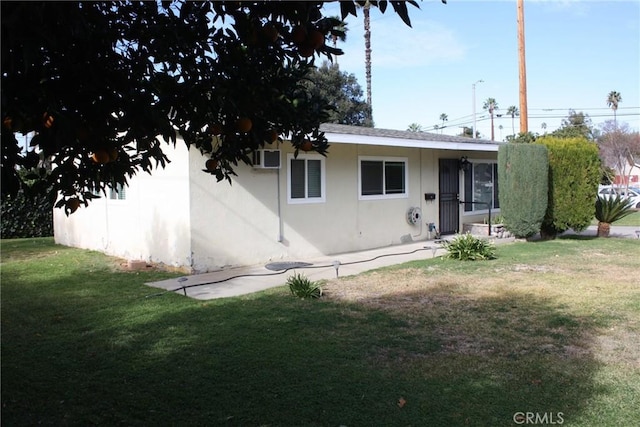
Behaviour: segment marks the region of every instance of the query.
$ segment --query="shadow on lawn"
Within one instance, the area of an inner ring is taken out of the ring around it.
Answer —
[[[468,425],[487,426],[514,425],[514,412],[563,413],[564,421],[577,417],[594,394],[600,393],[592,378],[598,367],[590,346],[596,326],[591,320],[572,315],[552,301],[516,293],[472,299],[441,289],[390,296],[381,300],[350,303],[332,300],[306,301],[290,297],[282,290],[250,298],[201,303],[171,294],[156,299],[128,298],[89,302],[80,296],[63,299],[50,297],[45,289],[55,283],[43,283],[17,300],[14,289],[3,295],[2,374],[3,425],[116,425],[333,425]],[[22,324],[5,323],[5,317],[21,316]],[[47,324],[32,320],[24,313],[37,313]]]

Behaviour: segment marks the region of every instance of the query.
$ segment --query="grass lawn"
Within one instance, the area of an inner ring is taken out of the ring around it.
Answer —
[[[142,283],[171,277],[172,273],[120,271],[117,261],[99,253],[56,246],[50,238],[1,241],[2,343],[2,424],[7,426],[60,425],[400,426],[513,426],[515,413],[531,413],[532,420],[575,426],[636,426],[640,415],[640,241],[636,239],[599,239],[574,236],[545,242],[520,242],[498,246],[498,260],[471,262],[428,259],[324,283],[325,296],[318,300],[294,299],[284,287],[248,296],[202,302],[174,294],[150,297],[158,292]]]

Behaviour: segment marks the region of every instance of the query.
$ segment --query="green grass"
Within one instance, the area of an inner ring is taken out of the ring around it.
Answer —
[[[164,272],[119,272],[113,259],[99,253],[56,246],[50,238],[1,241],[2,341],[2,424],[11,426],[54,425],[89,425],[406,426],[512,426],[514,412],[562,413],[565,426],[623,426],[636,424],[640,405],[640,297],[637,265],[640,247],[636,239],[594,239],[575,237],[550,241],[498,245],[497,260],[469,262],[429,259],[329,282],[327,295],[317,300],[294,298],[285,286],[245,297],[200,302],[171,293],[149,298],[157,292],[143,283],[177,275]],[[377,281],[398,291],[356,300],[335,298],[336,290],[358,286],[366,291]]]

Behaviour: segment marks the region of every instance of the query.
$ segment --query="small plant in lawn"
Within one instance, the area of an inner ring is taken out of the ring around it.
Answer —
[[[443,245],[447,252],[446,258],[462,260],[482,260],[495,259],[495,248],[494,244],[484,239],[480,239],[466,232],[466,234],[457,236],[450,242],[445,242]]]
[[[302,274],[295,274],[287,279],[287,284],[292,294],[300,298],[320,298],[322,295],[322,289],[318,283],[312,281]]]
[[[633,213],[634,211],[632,206],[627,199],[622,199],[620,195],[616,195],[616,197],[606,199],[599,196],[596,202],[595,211],[595,215],[598,222],[597,237],[608,237],[610,232],[610,227],[611,223],[615,222]]]

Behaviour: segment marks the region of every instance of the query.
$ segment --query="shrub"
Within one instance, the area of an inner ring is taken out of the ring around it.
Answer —
[[[49,237],[53,235],[53,204],[48,196],[43,192],[25,192],[21,189],[16,195],[3,195],[1,205],[2,218],[1,222],[1,238]]]
[[[320,298],[322,295],[322,289],[318,283],[310,280],[302,274],[295,274],[287,279],[287,284],[292,294],[300,298]]]
[[[628,199],[624,199],[618,194],[615,198],[613,197],[607,199],[599,196],[596,201],[595,208],[595,218],[599,221],[598,228],[598,237],[608,237],[610,230],[610,224],[619,220],[629,215],[635,211]]]
[[[485,239],[480,239],[466,232],[466,234],[456,236],[452,241],[443,243],[443,247],[447,250],[447,258],[462,260],[482,260],[495,259],[495,247],[492,243]]]
[[[571,228],[576,231],[582,231],[590,224],[594,216],[594,199],[601,176],[601,163],[597,145],[582,137],[564,138],[549,136],[544,136],[535,141],[547,147],[549,155],[549,187],[547,208],[541,228],[541,234],[545,237],[554,237],[559,233]]]
[[[547,209],[548,189],[548,149],[542,145],[513,143],[500,146],[498,154],[498,171],[500,187],[499,196],[500,206],[504,227],[517,237],[530,237],[539,231]]]

